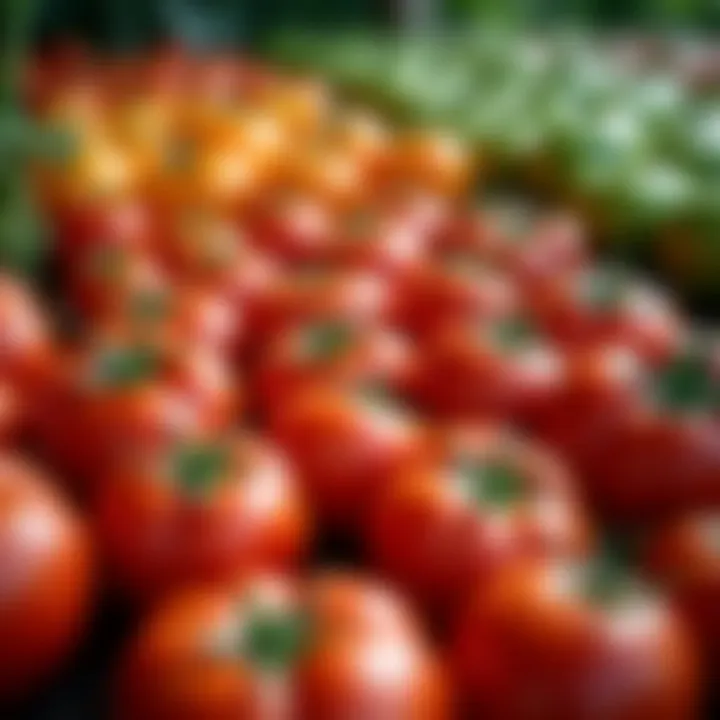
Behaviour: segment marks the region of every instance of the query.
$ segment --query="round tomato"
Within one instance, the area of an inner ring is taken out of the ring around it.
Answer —
[[[368,545],[377,567],[432,611],[445,614],[463,604],[477,585],[488,582],[499,569],[528,557],[557,556],[580,557],[588,548],[588,532],[581,508],[574,495],[569,476],[560,462],[547,452],[494,427],[482,426],[466,426],[443,430],[434,452],[410,461],[391,476],[374,504],[367,527]]]
[[[146,720],[232,720],[238,717],[331,720],[338,718],[375,718],[379,720],[438,720],[450,717],[447,688],[444,675],[400,599],[370,582],[337,576],[314,581],[301,588],[277,578],[252,578],[233,590],[197,590],[180,595],[159,608],[148,620],[127,652],[120,674],[117,716]]]
[[[427,259],[427,247],[429,240],[429,233],[423,234],[421,224],[409,216],[398,212],[372,211],[366,212],[360,211],[351,214],[343,219],[328,258],[333,265],[346,268],[376,272],[392,280],[401,281],[405,275],[417,269]]]
[[[170,280],[164,267],[152,256],[146,253],[136,253],[117,246],[98,246],[89,249],[67,266],[66,281],[69,296],[75,308],[83,318],[95,321],[100,321],[108,318],[131,317],[135,304],[143,302],[142,298],[166,296],[170,291]]]
[[[693,646],[683,625],[667,606],[617,571],[585,563],[581,567],[564,561],[535,561],[525,566],[515,566],[500,574],[489,587],[480,589],[459,619],[452,649],[452,661],[464,703],[470,715],[498,720],[588,720],[599,717],[605,720],[675,719],[695,717],[698,710],[697,665]]]
[[[295,394],[310,386],[331,384],[341,386],[364,381],[369,382],[378,381],[388,385],[400,393],[409,390],[415,375],[415,355],[409,345],[400,336],[378,328],[362,328],[343,321],[325,320],[304,325],[274,338],[263,351],[258,360],[254,384],[261,405],[268,416],[275,414]]]
[[[374,384],[369,387],[361,383],[355,387],[312,387],[290,399],[271,419],[274,436],[295,464],[319,514],[329,525],[347,529],[348,523],[360,520],[376,493],[399,466],[419,451],[425,439],[425,431],[380,388]]]
[[[466,321],[481,321],[506,317],[518,311],[520,299],[518,290],[505,274],[470,255],[449,253],[416,266],[406,272],[398,290],[399,322],[413,334],[424,335],[433,332],[445,324]]]
[[[683,615],[703,652],[704,666],[711,680],[716,676],[720,654],[720,620],[717,609],[720,598],[720,521],[715,511],[699,511],[666,522],[650,530],[643,543],[644,564],[650,574],[664,588]]]
[[[255,342],[260,344],[286,330],[311,322],[329,318],[363,326],[376,326],[386,324],[392,318],[394,297],[389,283],[384,279],[367,272],[310,270],[305,272],[285,274],[260,300],[257,306],[251,333]]]
[[[598,344],[603,342],[628,346],[650,364],[661,363],[676,351],[683,339],[684,327],[677,310],[671,301],[653,288],[628,279],[620,272],[612,268],[596,268],[582,273],[561,276],[551,283],[547,283],[532,299],[531,305],[539,322],[552,336],[569,345]]]
[[[718,413],[720,394],[718,354],[715,348],[691,345],[652,375],[647,384],[648,391],[639,402],[631,403],[624,413],[616,413],[615,422],[596,449],[584,477],[595,504],[606,516],[617,521],[637,522],[657,520],[685,510],[720,506],[720,495],[717,481],[720,476],[720,449]]]
[[[268,444],[247,436],[232,439],[184,443],[155,455],[141,457],[112,470],[99,482],[95,505],[98,534],[112,575],[121,590],[140,601],[155,600],[181,587],[233,580],[250,569],[289,568],[297,564],[307,548],[309,532],[307,512],[293,476],[286,464]]]
[[[66,659],[78,640],[89,614],[92,584],[92,555],[89,535],[74,511],[57,492],[43,473],[19,457],[5,454],[0,457],[0,617],[0,699],[7,700],[31,691]]]
[[[563,354],[521,318],[479,325],[465,323],[445,326],[429,340],[423,357],[420,397],[429,407],[440,414],[455,417],[484,417],[508,419],[524,424],[530,424],[551,406],[562,389],[565,375],[565,362]]]
[[[41,451],[57,466],[63,469],[68,480],[84,488],[115,459],[168,446],[186,437],[206,436],[227,427],[234,418],[239,404],[237,385],[231,379],[226,365],[215,355],[197,347],[156,345],[121,338],[94,337],[86,346],[58,358],[44,385],[39,415],[34,427]]]
[[[248,228],[253,239],[262,250],[290,262],[313,262],[326,260],[336,239],[335,219],[327,206],[311,196],[294,192],[271,193],[260,200],[248,215]]]

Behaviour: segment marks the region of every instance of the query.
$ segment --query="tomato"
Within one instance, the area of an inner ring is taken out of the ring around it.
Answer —
[[[299,141],[315,136],[333,108],[333,98],[329,87],[321,81],[308,78],[285,78],[282,82],[272,83],[261,92],[258,99],[261,107],[278,118],[293,136]]]
[[[399,213],[371,211],[353,212],[343,220],[328,256],[331,263],[335,266],[375,272],[399,283],[409,272],[416,271],[427,258],[427,247],[429,240],[429,233],[425,236],[419,223],[412,218]]]
[[[20,457],[4,453],[0,458],[0,586],[2,590],[0,608],[0,698],[4,701],[30,692],[67,659],[83,632],[90,609],[93,582],[92,555],[89,535],[80,519],[43,473]]]
[[[121,315],[110,314],[103,318],[105,326],[127,334],[139,342],[158,343],[172,347],[197,346],[229,359],[237,357],[242,346],[245,324],[245,320],[239,307],[218,291],[213,291],[208,288],[188,286],[164,290],[141,292],[129,299],[128,307],[121,308]]]
[[[68,480],[82,492],[113,459],[168,446],[182,438],[204,436],[225,429],[234,418],[240,404],[237,385],[231,379],[226,365],[212,353],[200,347],[154,345],[121,335],[117,337],[96,337],[78,350],[71,350],[57,361],[44,385],[41,412],[36,423],[35,431],[41,451],[63,470]]]
[[[603,514],[616,521],[636,523],[654,521],[672,516],[686,510],[720,506],[717,480],[720,475],[720,444],[718,432],[719,365],[716,347],[693,343],[654,373],[646,383],[648,392],[616,418],[588,465],[585,478],[593,500]]]
[[[668,606],[618,571],[586,564],[579,566],[563,561],[535,561],[525,566],[516,566],[499,575],[488,588],[480,588],[458,622],[451,655],[460,690],[470,715],[497,720],[584,720],[601,717],[605,720],[676,720],[698,716],[697,662],[687,630]]]
[[[58,250],[67,265],[83,261],[88,255],[100,249],[117,250],[130,253],[140,253],[150,249],[155,240],[155,223],[149,208],[144,204],[131,199],[108,202],[103,201],[73,208],[65,208],[57,226]]]
[[[363,167],[369,170],[375,170],[387,158],[392,146],[392,133],[386,124],[377,116],[365,110],[357,109],[347,109],[338,116],[332,119],[325,140],[330,146],[337,147],[346,152],[359,161]]]
[[[252,330],[254,340],[261,344],[270,338],[284,331],[315,320],[330,319],[343,321],[364,326],[382,326],[392,319],[394,299],[391,286],[383,279],[366,272],[312,270],[287,274],[265,293],[258,303]]]
[[[582,511],[575,497],[568,473],[556,458],[544,450],[494,427],[476,425],[443,429],[434,452],[412,460],[395,472],[374,504],[367,527],[368,546],[378,568],[386,575],[397,582],[433,612],[447,614],[463,604],[477,585],[488,582],[499,569],[530,556],[559,556],[580,557],[588,547],[588,532]]]
[[[307,549],[309,534],[308,514],[293,474],[272,447],[248,435],[230,439],[184,443],[156,455],[145,456],[110,471],[100,480],[94,506],[99,538],[111,572],[120,589],[139,601],[155,600],[181,587],[234,580],[249,569],[290,568],[296,565]]]
[[[334,217],[327,206],[311,196],[294,192],[270,194],[261,199],[248,214],[248,229],[258,246],[263,250],[289,262],[313,262],[326,260],[336,239],[336,225]]]
[[[390,399],[384,388],[360,384],[356,387],[311,387],[288,400],[272,419],[272,433],[297,467],[309,497],[313,498],[318,513],[329,525],[342,529],[360,520],[376,493],[398,467],[421,448],[426,435],[416,420]]]
[[[381,170],[381,187],[388,184],[410,185],[435,194],[452,198],[462,197],[467,193],[473,180],[474,164],[469,152],[455,136],[443,132],[411,131],[399,137],[387,162]]]
[[[421,399],[434,411],[450,417],[484,417],[508,419],[524,424],[532,423],[552,406],[563,387],[565,371],[565,359],[562,353],[521,317],[479,325],[465,323],[445,326],[428,341],[424,355],[420,393]]]
[[[546,406],[542,414],[536,415],[531,424],[533,433],[552,446],[571,464],[580,478],[585,478],[596,464],[596,454],[605,452],[606,439],[642,401],[642,389],[648,378],[644,364],[636,354],[624,347],[601,345],[571,351],[565,361],[565,374],[562,386],[551,405]]]
[[[66,281],[70,298],[74,306],[83,317],[96,320],[112,317],[130,317],[134,307],[142,298],[163,296],[169,292],[170,279],[162,266],[148,253],[136,253],[114,245],[100,245],[88,249],[68,265]]]
[[[401,324],[413,333],[423,335],[433,332],[445,324],[464,321],[478,321],[506,317],[517,312],[520,304],[520,296],[516,287],[505,274],[468,255],[451,253],[438,258],[432,258],[406,273],[399,290],[399,314]]]
[[[716,676],[720,651],[720,624],[717,613],[717,608],[720,597],[720,547],[718,542],[720,526],[716,511],[699,511],[692,514],[672,519],[650,530],[643,542],[643,563],[648,572],[667,592],[682,614],[688,626],[692,628],[697,642],[703,653],[704,666],[711,679]]]
[[[116,717],[131,717],[141,720],[229,720],[240,717],[328,720],[338,718],[376,718],[380,720],[436,720],[450,717],[447,686],[443,673],[413,623],[405,618],[408,613],[401,600],[367,580],[347,579],[341,575],[313,581],[299,588],[279,578],[252,578],[233,590],[196,590],[169,600],[148,619],[127,652],[120,674]],[[383,660],[392,671],[377,673]]]
[[[543,290],[534,297],[532,306],[541,325],[559,341],[572,345],[592,344],[605,342],[626,345],[651,364],[661,363],[680,346],[684,332],[683,323],[672,301],[652,288],[629,280],[613,268],[598,268],[579,274],[559,277],[555,282],[544,285]]]
[[[362,328],[343,321],[325,320],[304,325],[274,338],[259,356],[254,384],[262,407],[267,415],[272,415],[297,393],[310,386],[331,384],[339,386],[365,381],[377,381],[385,383],[400,393],[409,390],[416,374],[414,353],[408,343],[396,334],[377,328]]]

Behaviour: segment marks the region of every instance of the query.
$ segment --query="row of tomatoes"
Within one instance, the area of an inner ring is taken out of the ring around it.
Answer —
[[[56,229],[59,291],[53,315],[67,322],[55,338],[33,293],[12,277],[0,281],[1,432],[7,446],[21,445],[54,471],[55,481],[7,450],[0,475],[0,587],[5,588],[0,630],[2,696],[25,689],[58,663],[78,634],[99,581],[146,617],[121,663],[113,706],[120,718],[445,718],[457,710],[501,720],[586,718],[680,720],[696,713],[701,677],[712,668],[720,637],[714,610],[718,592],[717,527],[718,479],[716,351],[711,341],[696,336],[669,296],[616,270],[593,265],[580,228],[569,217],[470,210],[440,183],[364,185],[362,207],[340,203],[316,186],[264,188],[260,195],[217,204],[201,193],[168,206],[163,190],[95,195],[74,182],[75,164],[52,168],[58,182],[46,198]],[[663,600],[597,550],[600,522],[629,525],[638,535],[642,567],[668,588]],[[318,539],[339,536],[353,540],[364,570],[314,571],[306,564]],[[398,167],[411,179],[441,177],[442,154],[422,154],[426,176],[409,166],[401,138],[388,145],[382,178]],[[272,98],[284,97],[295,81],[273,80]],[[218,105],[190,96],[201,111]],[[74,511],[64,493],[73,496],[83,511]],[[428,133],[423,148],[440,141]]]

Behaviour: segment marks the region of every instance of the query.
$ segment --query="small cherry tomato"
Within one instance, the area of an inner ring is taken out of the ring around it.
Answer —
[[[435,613],[447,614],[463,604],[479,584],[488,582],[499,569],[519,560],[537,556],[582,557],[589,544],[588,529],[565,468],[552,454],[492,426],[465,426],[443,430],[437,441],[438,449],[399,468],[389,480],[374,504],[367,527],[368,545],[377,567]]]
[[[181,587],[231,581],[251,569],[291,568],[300,560],[308,546],[309,526],[306,508],[292,473],[279,455],[267,444],[248,436],[229,439],[184,443],[156,455],[140,457],[110,471],[100,480],[94,506],[99,538],[112,574],[119,588],[138,601],[154,601]]]
[[[596,344],[600,343],[623,344],[636,352],[650,364],[661,363],[677,349],[682,341],[684,332],[683,323],[673,302],[653,288],[628,279],[613,268],[596,268],[580,274],[561,276],[554,282],[545,284],[541,292],[536,294],[531,304],[539,322],[552,336],[569,345]]]
[[[420,397],[431,409],[443,415],[459,418],[465,417],[510,419],[521,424],[531,424],[551,407],[563,387],[565,371],[565,359],[562,353],[523,319],[514,318],[486,324],[461,324],[445,326],[428,341],[422,363]]]
[[[43,473],[17,456],[3,454],[0,459],[0,697],[4,702],[32,691],[67,659],[79,639],[89,617],[93,580],[91,539],[78,516]]]
[[[254,383],[262,407],[267,415],[273,415],[294,395],[310,386],[325,385],[344,386],[362,381],[384,383],[401,394],[409,390],[416,374],[414,352],[403,338],[386,330],[375,328],[361,328],[346,322],[329,319],[300,326],[271,340],[259,357]]]
[[[446,678],[401,600],[382,587],[367,581],[338,575],[312,580],[302,588],[279,578],[252,578],[233,590],[198,589],[183,594],[162,605],[146,622],[126,654],[119,679],[115,717],[131,717],[138,720],[231,720],[238,717],[331,720],[338,718],[376,718],[380,720],[441,720],[450,717]]]
[[[720,598],[720,519],[715,511],[699,511],[690,515],[675,518],[652,528],[643,540],[643,563],[649,574],[663,587],[682,614],[703,653],[704,667],[711,681],[717,676],[718,660],[720,656],[720,620],[717,609]]]
[[[694,649],[684,625],[663,602],[634,583],[621,572],[596,562],[579,565],[547,560],[509,568],[486,587],[478,591],[459,620],[452,649],[453,667],[469,715],[504,720],[589,720],[600,716],[605,720],[655,719],[666,720],[695,717],[698,710],[697,664]]]
[[[272,418],[272,433],[297,467],[308,494],[322,519],[332,526],[342,529],[361,520],[377,492],[400,465],[419,451],[425,439],[425,431],[405,410],[392,401],[383,387],[360,385],[351,389],[328,386],[312,387],[290,399]]]

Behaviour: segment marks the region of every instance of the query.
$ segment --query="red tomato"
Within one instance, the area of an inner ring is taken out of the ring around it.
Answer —
[[[333,215],[325,204],[309,195],[291,192],[273,194],[261,199],[249,213],[248,222],[249,230],[254,240],[262,250],[289,262],[313,262],[326,260],[336,239],[336,224]]]
[[[479,321],[506,317],[518,311],[520,300],[518,290],[507,276],[469,255],[450,253],[413,268],[405,276],[399,292],[399,320],[409,331],[421,335],[431,333],[445,324],[466,321]]]
[[[280,408],[272,420],[274,436],[295,464],[320,516],[331,525],[347,529],[347,523],[359,520],[377,492],[397,468],[422,447],[425,436],[418,423],[375,387],[361,386],[356,388],[322,387],[309,388],[290,399],[285,407]]]
[[[110,471],[99,483],[95,506],[99,537],[112,574],[120,589],[141,601],[155,600],[180,587],[233,580],[250,569],[289,568],[297,564],[308,546],[309,526],[305,504],[299,494],[295,479],[285,463],[270,446],[253,438],[243,436],[227,441],[215,440],[183,444],[155,456],[145,457]]]
[[[340,267],[377,272],[393,280],[400,280],[409,272],[419,267],[426,259],[429,234],[423,234],[421,225],[411,217],[399,213],[360,211],[349,215],[344,220],[328,256],[331,263]]]
[[[367,581],[347,579],[339,575],[310,584],[309,589],[297,589],[281,579],[252,578],[233,591],[199,590],[179,596],[162,606],[147,621],[125,657],[120,678],[116,717],[144,720],[232,720],[239,717],[264,719],[293,717],[302,720],[335,720],[339,718],[373,718],[377,720],[437,720],[451,717],[444,675],[413,623],[406,619],[407,610],[400,600]],[[402,618],[402,628],[392,616]]]
[[[309,386],[324,385],[345,385],[362,381],[378,381],[388,385],[400,393],[409,389],[415,375],[415,355],[408,344],[399,336],[378,328],[360,328],[348,323],[329,320],[304,325],[274,338],[260,355],[254,383],[261,405],[267,415],[273,415],[293,396]]]
[[[60,253],[66,264],[71,265],[82,261],[90,254],[100,249],[117,250],[130,253],[147,251],[155,240],[155,222],[148,208],[143,204],[130,200],[108,202],[102,201],[75,208],[64,208],[57,232]]]
[[[660,364],[677,350],[683,339],[684,327],[676,308],[670,300],[652,288],[627,279],[613,269],[597,268],[583,273],[559,277],[554,282],[545,284],[540,292],[536,293],[531,305],[540,323],[554,337],[565,344],[576,345],[607,343],[625,345],[636,352],[650,364]]]
[[[605,720],[676,720],[695,717],[698,710],[697,666],[694,649],[683,626],[669,608],[625,578],[617,578],[618,570],[597,570],[586,564],[580,567],[563,562],[535,562],[529,565],[510,568],[477,593],[459,620],[452,650],[454,670],[469,714],[493,720],[584,720],[601,717]]]
[[[720,396],[720,377],[717,350],[690,346],[654,374],[647,386],[649,390],[642,403],[631,404],[624,414],[617,413],[615,423],[596,450],[587,468],[585,478],[594,502],[605,515],[617,521],[637,522],[654,520],[674,515],[685,510],[720,506],[718,479],[720,475],[720,439],[718,417],[718,400]]]
[[[495,428],[479,426],[466,426],[443,431],[439,439],[437,451],[411,461],[396,471],[374,505],[367,527],[368,543],[377,566],[432,611],[444,614],[462,605],[479,583],[487,583],[499,569],[519,560],[537,556],[580,557],[588,548],[588,532],[581,508],[574,495],[569,476],[559,461],[543,450]]]
[[[89,615],[92,583],[92,555],[89,535],[80,520],[43,474],[20,458],[6,454],[0,458],[0,699],[7,700],[30,692],[65,660],[79,639]]]
[[[46,382],[41,409],[35,428],[42,451],[81,489],[102,473],[112,459],[167,446],[183,438],[205,436],[226,428],[233,419],[239,405],[238,390],[225,365],[215,355],[197,347],[168,347],[119,338],[95,338],[87,346],[58,359]]]
[[[384,279],[365,272],[347,271],[328,272],[311,270],[307,272],[285,275],[260,299],[254,320],[255,325],[251,330],[255,342],[262,344],[270,338],[284,331],[312,321],[331,319],[366,326],[384,325],[391,318],[393,297],[392,289]]]
[[[145,298],[166,296],[169,292],[169,278],[164,268],[151,256],[145,253],[129,252],[121,248],[110,246],[98,246],[77,257],[68,268],[67,282],[69,294],[75,307],[85,319],[100,321],[109,318],[132,317],[135,305],[145,303]]]
[[[699,512],[671,520],[652,529],[644,540],[643,559],[648,572],[664,588],[683,615],[688,626],[692,628],[697,642],[703,652],[704,667],[711,681],[717,676],[718,662],[720,658],[720,620],[717,609],[720,598],[720,524],[717,513],[713,511]]]
[[[471,324],[448,325],[439,331],[427,344],[422,367],[421,398],[436,412],[453,417],[508,418],[524,424],[531,423],[548,410],[563,387],[565,372],[564,356],[542,336],[536,333],[526,321],[513,319],[479,326]]]

